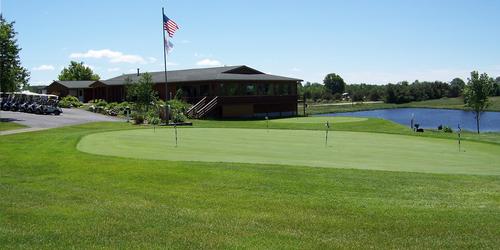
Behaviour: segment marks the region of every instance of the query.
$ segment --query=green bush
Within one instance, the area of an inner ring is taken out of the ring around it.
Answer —
[[[159,125],[161,123],[161,119],[157,116],[151,116],[153,117],[148,117],[148,124],[153,125]]]
[[[171,118],[174,123],[178,123],[185,122],[187,118],[185,114],[180,112],[172,112]]]
[[[452,128],[448,127],[449,126],[444,126],[443,129],[444,132],[447,133],[453,133],[453,132]]]
[[[79,100],[79,99],[73,96],[66,96],[61,99],[59,103],[59,106],[63,108],[71,108],[75,107],[77,108],[82,106],[83,105]]]
[[[132,117],[134,121],[134,124],[139,125],[139,124],[143,124],[145,119],[144,115],[136,112],[132,114]]]
[[[187,118],[185,114],[188,109],[190,105],[187,103],[180,100],[171,100],[167,102],[167,105],[170,105],[171,116],[171,120],[175,123],[184,122]]]

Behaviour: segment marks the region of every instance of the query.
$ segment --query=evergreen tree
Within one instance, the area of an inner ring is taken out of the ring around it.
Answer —
[[[20,62],[19,53],[21,50],[17,44],[17,39],[14,38],[17,34],[14,29],[14,22],[7,22],[0,14],[0,90],[4,92],[10,92],[17,91],[26,87],[27,86],[30,74],[26,68],[22,67]]]

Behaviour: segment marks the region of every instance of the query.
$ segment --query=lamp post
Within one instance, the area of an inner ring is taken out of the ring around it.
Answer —
[[[130,121],[130,107],[128,106],[127,105],[125,109],[126,111],[127,119],[127,123],[131,122]]]

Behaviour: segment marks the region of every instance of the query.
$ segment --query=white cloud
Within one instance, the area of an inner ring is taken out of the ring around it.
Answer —
[[[34,67],[33,70],[35,71],[51,71],[55,70],[55,67],[52,65],[41,65],[37,67]]]
[[[88,50],[87,52],[83,53],[74,53],[70,54],[70,58],[93,58],[98,59],[107,58],[112,63],[138,63],[145,64],[148,62],[143,57],[136,55],[125,54],[121,52],[117,51],[113,51],[108,49],[103,49],[101,50]],[[151,58],[148,59],[151,60]]]
[[[158,61],[157,60],[155,57],[154,57],[148,57],[148,62],[152,64]]]
[[[86,67],[90,68],[91,70],[95,70],[98,68],[92,65],[86,64],[84,62],[83,66]]]
[[[108,68],[107,71],[110,72],[116,72],[120,71],[120,68],[116,67],[114,68]]]
[[[221,66],[222,64],[221,62],[217,60],[210,59],[206,58],[208,59],[204,59],[197,62],[196,65],[201,66]]]

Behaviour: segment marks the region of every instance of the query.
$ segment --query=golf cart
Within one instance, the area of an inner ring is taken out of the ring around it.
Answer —
[[[30,106],[34,103],[34,98],[37,94],[29,92],[24,92],[22,93],[23,97],[23,100],[24,102],[20,104],[19,109],[20,112],[28,112]]]
[[[18,93],[14,93],[13,96],[12,100],[10,101],[8,106],[8,110],[13,111],[19,111],[20,105],[24,102],[24,98],[22,94],[17,92]]]
[[[2,111],[4,106],[10,99],[10,94],[12,93],[8,93],[0,92],[0,108]]]
[[[62,112],[62,108],[58,107],[59,99],[58,101],[58,96],[54,95],[40,95],[41,99],[41,103],[40,104],[35,110],[36,113],[41,114],[49,114],[60,115]]]

